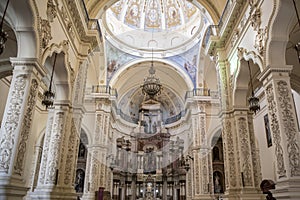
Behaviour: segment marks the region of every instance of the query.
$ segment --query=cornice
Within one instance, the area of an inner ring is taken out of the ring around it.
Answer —
[[[65,3],[69,12],[70,16],[70,18],[75,28],[75,30],[83,43],[90,43],[92,47],[93,48],[97,46],[98,44],[98,42],[96,36],[88,36],[85,31],[85,27],[87,27],[87,26],[83,24],[83,20],[81,20],[80,16],[80,12],[76,4],[76,1],[72,0],[66,0]]]
[[[286,73],[290,74],[292,70],[293,67],[291,65],[287,65],[283,67],[284,66],[273,66],[271,67],[270,65],[268,66],[258,75],[257,79],[262,82],[267,77],[272,73]]]

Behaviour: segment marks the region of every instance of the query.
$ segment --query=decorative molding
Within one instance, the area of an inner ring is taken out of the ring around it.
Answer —
[[[71,19],[75,27],[75,31],[78,33],[79,37],[80,38],[82,42],[89,43],[91,44],[93,48],[97,46],[98,43],[96,37],[87,36],[85,32],[85,30],[84,26],[80,17],[80,14],[76,5],[76,2],[73,0],[66,0],[66,4],[68,8],[69,12],[71,16]]]
[[[41,165],[39,176],[39,185],[43,185],[44,183],[46,172],[47,162],[49,149],[50,143],[51,135],[53,124],[53,116],[48,116],[47,124],[44,141],[43,150],[42,156]]]
[[[287,82],[282,80],[278,82],[277,83],[277,90],[279,95],[278,102],[279,100],[279,105],[281,109],[282,118],[285,135],[287,136],[287,150],[289,159],[290,171],[292,177],[296,176],[300,176],[299,146],[296,137],[297,139],[297,133],[298,135],[296,124],[297,123],[295,117],[293,110],[292,112],[293,106],[293,101],[291,97],[291,90],[288,86]]]
[[[273,134],[273,139],[275,146],[275,155],[277,159],[276,158],[277,173],[279,177],[279,179],[282,178],[286,177],[286,171],[283,156],[283,149],[281,145],[281,139],[279,126],[279,122],[277,116],[278,112],[276,103],[274,99],[275,97],[272,84],[269,84],[266,88],[265,92],[266,92],[267,99],[268,105],[268,113],[269,111],[271,129]]]
[[[50,40],[52,39],[51,30],[50,22],[49,21],[45,19],[41,19],[40,22],[40,26],[42,41],[42,48],[46,48],[49,43]]]
[[[46,9],[47,18],[49,22],[54,22],[52,21],[56,18],[57,14],[56,6],[54,5],[53,0],[48,0],[47,5],[47,11]]]
[[[255,40],[254,46],[255,48],[262,57],[265,49],[265,47],[267,38],[268,28],[266,27],[264,28],[259,28],[256,35]]]
[[[18,75],[12,80],[13,84],[13,89],[11,90],[9,100],[8,98],[9,103],[8,108],[6,112],[6,116],[4,124],[4,126],[1,131],[0,152],[0,171],[7,173],[8,173],[12,157],[14,145],[16,144],[15,137],[16,130],[19,124],[20,116],[22,115],[21,111],[22,105],[23,107],[24,98],[26,83],[27,76],[23,74],[24,75]]]
[[[234,144],[232,132],[232,125],[229,119],[228,119],[226,120],[225,121],[225,127],[223,128],[224,132],[224,137],[226,137],[226,140],[222,142],[224,142],[223,147],[227,148],[226,149],[226,158],[227,159],[226,161],[224,156],[225,163],[224,163],[226,167],[225,166],[226,179],[228,179],[228,181],[226,185],[226,187],[235,187],[237,186],[236,173],[235,161]]]
[[[238,120],[238,131],[240,140],[241,154],[241,165],[242,167],[241,172],[243,172],[244,182],[244,186],[253,186],[252,179],[252,173],[250,160],[251,158],[249,148],[250,150],[249,138],[246,136],[248,136],[247,123],[246,119],[244,117],[240,117]]]
[[[24,165],[25,156],[27,148],[27,144],[30,132],[31,125],[34,112],[34,107],[36,103],[36,99],[37,93],[38,83],[36,79],[32,79],[31,84],[30,90],[24,118],[22,125],[18,147],[17,152],[16,162],[14,166],[14,174],[21,176],[23,175]]]
[[[47,169],[45,177],[46,178],[45,183],[48,184],[55,184],[56,180],[56,170],[58,169],[59,165],[60,152],[64,150],[60,148],[64,145],[61,145],[62,141],[64,126],[64,112],[60,111],[58,111],[58,112],[54,114],[54,120],[53,129],[50,140],[49,148]]]
[[[251,25],[255,31],[259,31],[259,30],[261,23],[261,13],[260,8],[255,8],[255,9],[250,18]]]

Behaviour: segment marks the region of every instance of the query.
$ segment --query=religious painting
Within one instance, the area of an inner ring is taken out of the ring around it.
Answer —
[[[268,115],[267,113],[264,117],[265,131],[266,132],[267,146],[270,147],[272,146],[272,140],[270,128],[268,116]]]
[[[189,50],[181,54],[174,56],[166,58],[179,65],[189,76],[194,84],[195,86],[196,84],[196,76],[198,69],[198,63],[199,47],[199,43],[197,43]]]
[[[119,70],[120,68],[129,62],[137,58],[137,57],[124,52],[115,47],[110,43],[107,40],[106,44],[106,48],[107,64],[107,82],[109,82],[113,76],[115,72]]]

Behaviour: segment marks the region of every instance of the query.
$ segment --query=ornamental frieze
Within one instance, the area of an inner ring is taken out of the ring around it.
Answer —
[[[54,18],[57,16],[57,12],[56,7],[53,2],[53,0],[48,0],[47,5],[47,11],[46,9],[47,19],[50,21],[48,22],[53,22]]]
[[[280,81],[278,82],[277,83],[277,89],[279,94],[279,98],[278,98],[281,110],[284,129],[285,134],[287,137],[288,142],[287,143],[287,148],[289,160],[291,177],[300,175],[299,147],[296,138],[297,133],[296,122],[295,116],[292,110],[293,106],[292,107],[293,100],[291,99],[290,90],[286,81]]]
[[[50,22],[49,21],[45,19],[41,19],[40,22],[40,26],[42,41],[42,48],[46,48],[48,45],[50,40],[52,39],[51,30]]]
[[[278,112],[276,103],[274,99],[275,99],[275,97],[272,84],[271,84],[266,87],[266,93],[268,105],[268,109],[270,118],[270,124],[273,135],[275,147],[275,155],[277,159],[276,165],[277,169],[277,173],[280,179],[281,178],[286,177],[286,171],[284,163],[283,154],[283,149],[281,145],[281,139],[279,126],[279,122],[277,116],[277,112]]]
[[[36,97],[37,93],[38,83],[34,78],[31,82],[31,85],[27,104],[24,119],[22,125],[19,143],[17,151],[17,159],[14,168],[14,173],[20,176],[24,175],[23,174],[25,153],[27,149],[27,144],[29,136],[31,126],[35,103],[36,103]]]
[[[10,94],[9,103],[6,117],[4,126],[2,130],[1,136],[0,147],[0,170],[4,172],[8,173],[12,156],[12,152],[14,144],[16,143],[15,138],[15,132],[18,126],[20,117],[21,115],[21,109],[23,104],[24,98],[24,92],[26,85],[26,76],[24,75],[20,75],[13,79],[13,88]]]

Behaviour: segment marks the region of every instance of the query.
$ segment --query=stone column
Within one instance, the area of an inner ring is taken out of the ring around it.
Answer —
[[[30,188],[29,192],[33,192],[35,188],[37,185],[38,178],[40,167],[41,160],[43,147],[39,145],[37,146],[35,146],[34,158],[35,158],[33,162],[32,166],[34,166],[32,170],[32,174],[30,184]]]
[[[238,180],[241,180],[241,183],[237,184],[242,188],[241,197],[244,199],[258,199],[261,197],[260,192],[259,185],[261,181],[261,174],[258,159],[256,152],[256,147],[254,139],[254,134],[252,124],[253,119],[251,114],[249,114],[248,108],[243,108],[245,109],[234,110],[234,120],[236,125],[235,127],[237,146],[238,151],[237,154],[238,167],[237,171],[241,174],[237,174]]]
[[[299,132],[297,124],[296,112],[291,91],[290,79],[289,75],[292,68],[291,66],[271,66],[271,68],[266,69],[264,73],[260,76],[260,80],[263,81],[267,100],[268,112],[272,137],[274,144],[274,156],[276,172],[276,184],[275,195],[276,199],[300,199],[300,143]]]
[[[227,114],[223,114],[222,118],[222,134],[223,146],[224,162],[225,180],[225,184],[226,188],[225,193],[226,194],[230,196],[232,192],[234,194],[241,185],[240,176],[239,172],[238,171],[238,162],[237,139],[234,133],[235,133],[234,126],[235,125],[234,120],[232,114],[228,113]],[[227,199],[231,199],[230,197]]]
[[[262,197],[259,187],[259,184],[261,180],[260,167],[259,160],[256,148],[253,130],[253,120],[251,114],[250,115],[247,107],[243,109],[236,109],[231,112],[223,113],[223,128],[222,132],[225,174],[226,198],[231,200],[244,199],[254,200],[255,199],[261,199]]]
[[[107,184],[107,180],[109,179],[107,171],[110,170],[108,161],[107,156],[109,141],[108,137],[110,129],[110,101],[106,99],[102,99],[97,101],[96,105],[97,109],[95,115],[95,130],[92,143],[88,148],[88,160],[86,174],[86,181],[84,187],[84,193],[82,199],[95,199],[95,191],[98,191],[98,188],[101,187],[105,188],[105,192],[106,191],[110,190],[110,185]]]
[[[210,148],[208,148],[206,130],[206,113],[205,115],[206,102],[194,102],[192,113],[192,125],[193,141],[194,141],[192,149],[193,155],[192,155],[194,160],[191,160],[191,165],[192,165],[191,169],[193,174],[193,198],[197,198],[210,199],[210,192],[209,187],[212,183],[211,182],[210,174],[211,169],[210,162]]]
[[[54,108],[49,112],[44,143],[42,159],[38,183],[37,187],[31,195],[32,199],[72,199],[77,198],[73,186],[73,182],[75,170],[75,164],[79,142],[78,130],[76,130],[73,117],[73,113],[71,113],[69,105],[65,104],[55,104]]]
[[[28,59],[12,58],[11,62],[14,68],[12,79],[1,127],[0,142],[0,197],[7,199],[21,199],[26,193],[27,189],[24,184],[23,179],[26,174],[25,169],[25,163],[28,157],[27,153],[28,145],[30,138],[30,133],[36,100],[39,82],[42,74],[44,73],[35,59]]]

